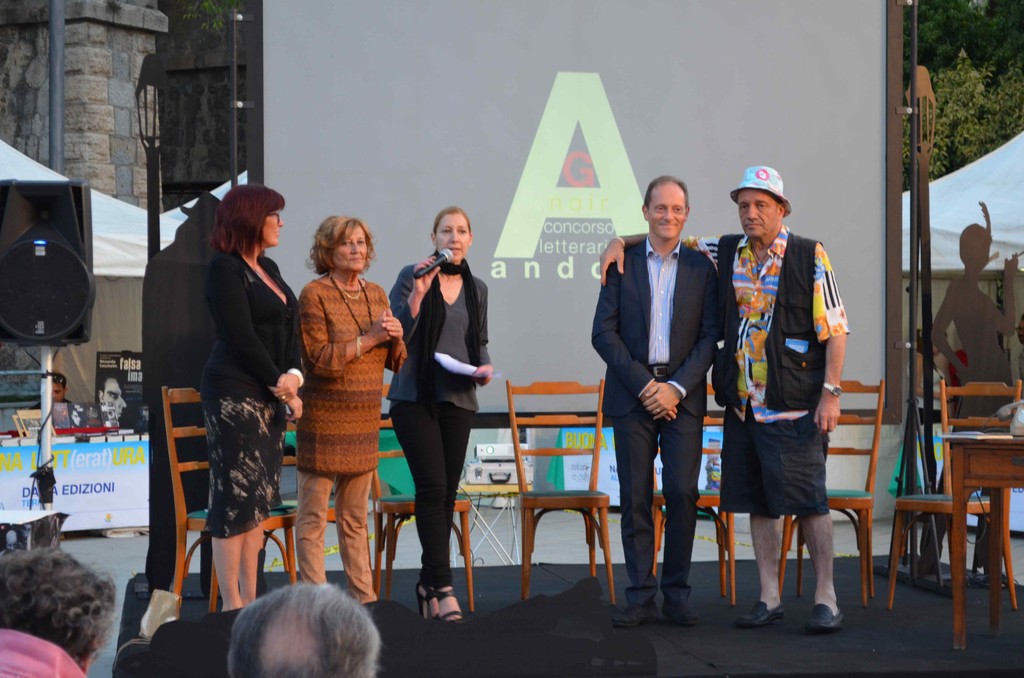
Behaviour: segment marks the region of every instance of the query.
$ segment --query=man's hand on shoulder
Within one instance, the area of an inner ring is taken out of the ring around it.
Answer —
[[[614,237],[608,243],[605,250],[600,257],[599,268],[601,272],[601,285],[604,286],[607,282],[607,273],[612,264],[615,263],[620,276],[624,271],[623,263],[624,259],[625,241],[620,237]]]
[[[624,252],[627,247],[642,243],[647,236],[643,233],[624,237],[617,236],[611,239],[608,243],[605,250],[601,255],[599,263],[599,267],[601,272],[601,285],[604,286],[607,281],[607,273],[614,262],[620,275],[624,274]]]

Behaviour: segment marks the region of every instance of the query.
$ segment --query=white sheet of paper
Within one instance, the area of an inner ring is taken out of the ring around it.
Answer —
[[[470,364],[463,362],[451,357],[450,355],[439,352],[435,352],[434,356],[436,361],[445,369],[451,373],[469,376],[473,376],[478,368]],[[494,378],[500,378],[502,373],[495,371],[491,376]]]
[[[436,361],[446,370],[453,373],[467,376],[471,376],[476,372],[477,367],[463,362],[453,358],[450,355],[439,352],[435,352],[434,356]]]

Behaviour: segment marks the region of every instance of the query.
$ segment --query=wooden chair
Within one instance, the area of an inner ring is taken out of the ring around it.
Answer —
[[[912,494],[896,498],[891,556],[889,567],[889,585],[888,610],[893,608],[895,587],[898,563],[904,552],[910,529],[914,522],[933,515],[942,516],[948,522],[952,516],[952,501],[950,473],[948,463],[942,474],[943,490],[941,494]],[[957,387],[947,386],[945,380],[940,380],[941,409],[940,414],[942,433],[948,433],[955,426],[962,430],[996,427],[1008,427],[1008,422],[999,422],[993,417],[951,417],[947,405],[951,398],[998,397],[1008,402],[1021,400],[1022,384],[1019,379],[1013,387],[1002,383],[976,382]],[[1003,558],[1009,583],[1008,590],[1011,608],[1017,610],[1016,589],[1014,579],[1008,515],[1003,515]],[[974,493],[967,503],[967,514],[981,517],[989,515],[991,505],[989,499]],[[990,576],[1000,576],[1000,569],[997,564],[990,563]],[[949,444],[943,443],[944,459],[949,460]],[[1008,512],[1009,498],[1004,495],[1004,505]]]
[[[609,538],[608,522],[609,496],[597,490],[603,416],[601,410],[603,402],[604,380],[595,385],[582,385],[577,382],[535,382],[527,386],[513,386],[510,380],[506,382],[509,414],[519,489],[522,537],[522,579],[521,598],[529,598],[531,566],[536,531],[541,518],[551,511],[576,511],[584,518],[591,576],[596,576],[595,534],[603,548],[610,601],[615,604],[615,589]],[[536,491],[527,485],[523,457],[528,456],[588,456],[591,460],[589,484],[587,490],[562,490]],[[594,427],[594,447],[587,449],[561,448],[534,448],[523,451],[520,441],[520,430],[528,428],[584,427]],[[551,413],[521,416],[517,413],[516,396],[528,398],[533,408],[537,402],[546,398],[549,404],[555,396],[564,408],[564,399],[576,396],[596,396],[596,415],[583,415],[564,413]]]
[[[866,462],[864,489],[827,489],[828,507],[845,515],[851,522],[857,534],[862,595],[862,606],[867,607],[868,597],[874,597],[874,583],[872,557],[873,548],[872,531],[875,480],[885,397],[885,380],[876,385],[870,384],[866,385],[858,381],[841,381],[844,395],[863,394],[874,396],[874,412],[868,416],[842,412],[838,424],[844,426],[873,426],[873,432],[869,447],[846,447],[828,446],[828,458],[856,456],[864,458]],[[796,526],[797,542],[797,560],[796,593],[802,596],[802,574],[804,538],[799,520],[794,521],[793,516],[785,516],[779,570],[779,584],[781,592],[784,580],[787,558],[792,541],[794,522]]]
[[[398,537],[403,525],[415,516],[415,495],[403,494],[393,495],[385,494],[379,471],[374,474],[371,487],[374,522],[374,590],[381,599],[390,599],[391,591],[393,562],[396,554]],[[471,510],[470,498],[461,495],[456,498],[454,512],[459,518],[460,526],[452,525],[465,566],[466,587],[469,612],[475,612],[469,515]],[[380,450],[379,459],[405,458],[401,448],[392,450]],[[384,594],[381,595],[382,558],[384,558],[386,572]],[[381,423],[381,429],[392,429],[391,417],[385,417]],[[387,396],[389,384],[384,384],[383,398]]]
[[[192,426],[175,426],[171,406],[182,405],[198,406],[202,401],[199,392],[191,388],[169,388],[165,386],[161,388],[168,456],[174,504],[176,537],[174,577],[172,587],[173,592],[180,595],[193,553],[198,546],[212,537],[206,529],[207,509],[187,511],[182,480],[183,473],[200,471],[209,473],[209,461],[178,461],[177,440],[193,438],[206,439],[206,427]],[[265,540],[272,539],[280,549],[291,583],[296,582],[296,564],[293,531],[295,524],[295,509],[281,507],[273,509],[269,517],[262,524]],[[218,586],[215,569],[212,568],[209,611],[216,612]],[[201,536],[186,550],[188,531],[202,532]],[[285,532],[284,544],[273,532],[279,529]]]
[[[731,606],[735,606],[736,595],[735,582],[735,535],[733,514],[720,510],[720,489],[705,489],[700,492],[697,508],[711,517],[715,522],[719,564],[720,593],[723,598],[728,595]],[[654,572],[657,573],[657,563],[665,528],[665,497],[657,488],[657,478],[655,478],[655,490],[653,507],[655,546]],[[721,416],[705,415],[703,424],[705,428],[711,426],[722,427],[725,419]],[[702,454],[720,457],[721,447],[703,447]],[[707,384],[707,397],[714,397],[714,392],[712,386]]]

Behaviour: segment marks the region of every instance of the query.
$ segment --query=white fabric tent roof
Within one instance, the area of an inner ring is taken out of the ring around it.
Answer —
[[[143,277],[148,254],[147,213],[144,209],[134,206],[95,190],[91,191],[93,246],[93,268],[95,276],[114,276]],[[62,175],[36,162],[0,140],[0,180],[60,181],[66,179]],[[181,221],[161,215],[161,247],[165,247],[173,241],[174,234]]]
[[[959,237],[964,228],[971,224],[986,225],[979,201],[985,202],[992,220],[993,235],[992,254],[999,252],[999,256],[988,264],[987,270],[1002,271],[1004,259],[1024,250],[1024,132],[1004,145],[961,169],[930,182],[930,217],[932,244],[932,271],[963,271],[963,265],[959,257]],[[903,271],[909,270],[909,191],[903,194]]]
[[[176,208],[163,213],[162,218],[172,219],[182,224],[187,219],[187,215],[184,213],[183,208],[192,208],[196,203],[198,199],[193,199],[181,207]],[[220,200],[224,196],[231,187],[230,180],[209,192]],[[240,173],[238,180],[238,184],[247,184],[247,171]]]

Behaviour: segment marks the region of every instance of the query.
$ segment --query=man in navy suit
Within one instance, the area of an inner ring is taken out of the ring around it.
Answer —
[[[713,264],[704,256],[680,245],[680,235],[690,212],[686,183],[667,175],[653,180],[647,188],[642,211],[650,229],[645,241],[626,250],[625,274],[610,269],[607,283],[601,290],[593,323],[592,344],[607,365],[603,413],[612,419],[620,490],[622,541],[630,584],[626,589],[627,607],[615,613],[613,624],[628,627],[657,620],[654,536],[652,513],[654,461],[660,447],[662,459],[662,487],[666,502],[667,524],[661,586],[664,618],[679,625],[692,626],[699,619],[689,606],[689,574],[695,528],[702,447],[703,417],[706,411],[706,378],[721,331],[717,295],[717,277]]]

